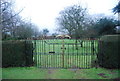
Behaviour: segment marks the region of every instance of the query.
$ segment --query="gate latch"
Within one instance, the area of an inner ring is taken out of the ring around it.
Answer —
[[[55,53],[53,50],[52,52],[48,52],[51,53]]]
[[[64,48],[62,47],[61,47],[61,49],[65,49],[66,50],[65,46]]]

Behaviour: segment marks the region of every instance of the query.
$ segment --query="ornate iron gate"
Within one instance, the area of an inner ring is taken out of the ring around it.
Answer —
[[[93,62],[96,58],[97,49],[98,45],[98,41],[97,40],[83,39],[76,40],[74,39],[45,39],[41,40],[34,40],[34,46],[35,50],[34,51],[34,61],[36,66],[42,68],[89,68],[93,67],[92,64]]]

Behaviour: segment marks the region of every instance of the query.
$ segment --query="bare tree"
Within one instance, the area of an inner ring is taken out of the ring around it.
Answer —
[[[2,25],[2,36],[4,40],[8,35],[12,37],[15,37],[15,32],[18,26],[21,21],[21,19],[19,15],[19,14],[23,9],[16,13],[14,12],[13,7],[13,1],[11,0],[1,0],[0,6],[2,7],[0,7],[1,9],[0,15],[1,13],[0,17],[1,15],[1,20],[0,24]]]
[[[75,38],[79,38],[83,36],[83,32],[85,29],[85,25],[84,27],[85,24],[87,12],[87,9],[85,8],[83,8],[79,5],[72,5],[74,6],[70,6],[66,8],[62,11],[61,10],[60,15],[57,19],[59,26],[59,30],[66,31],[67,31],[70,36],[74,36]]]

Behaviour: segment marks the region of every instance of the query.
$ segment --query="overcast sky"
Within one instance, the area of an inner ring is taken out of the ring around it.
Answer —
[[[98,14],[113,15],[112,10],[112,8],[116,5],[119,0],[16,0],[16,6],[16,10],[19,10],[23,8],[25,9],[19,14],[24,18],[28,19],[32,19],[30,20],[37,25],[41,30],[44,28],[48,28],[50,31],[51,32],[55,31],[56,26],[55,19],[57,17],[58,17],[59,12],[65,8],[65,7],[75,4],[80,4],[84,7],[87,7],[89,12],[89,14]]]

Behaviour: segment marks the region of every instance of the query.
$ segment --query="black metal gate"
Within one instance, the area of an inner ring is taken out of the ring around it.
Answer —
[[[32,41],[34,42],[34,49],[35,47],[34,54],[34,61],[36,66],[42,68],[89,68],[93,67],[92,64],[93,62],[96,58],[97,49],[98,45],[98,40],[82,39],[77,40],[73,39],[44,39],[42,40],[36,40]]]

